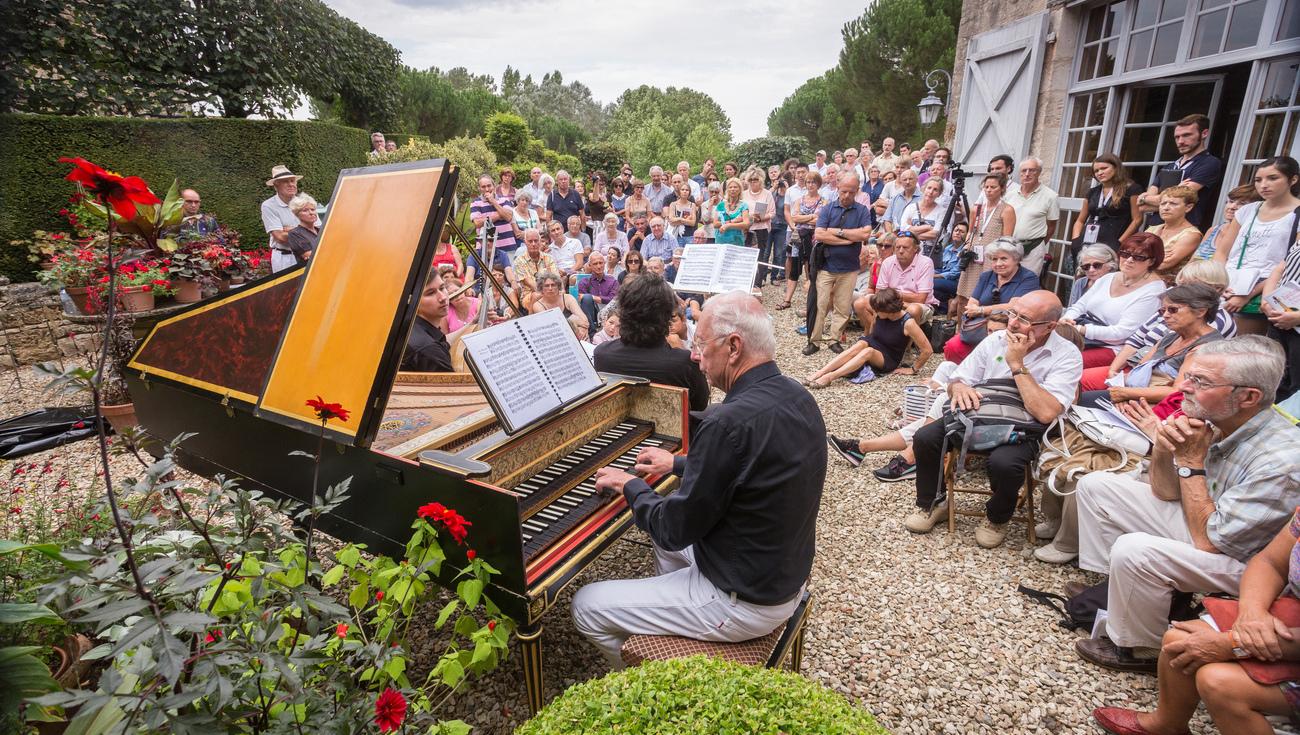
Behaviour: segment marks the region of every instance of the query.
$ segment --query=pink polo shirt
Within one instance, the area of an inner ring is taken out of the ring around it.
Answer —
[[[926,293],[925,303],[933,306],[939,303],[933,295],[934,281],[933,260],[918,253],[906,269],[900,267],[896,256],[892,255],[885,259],[881,265],[876,284],[877,290],[889,287],[901,292]]]

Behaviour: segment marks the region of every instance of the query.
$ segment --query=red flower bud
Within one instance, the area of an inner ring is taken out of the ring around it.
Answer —
[[[475,559],[477,555],[475,550],[469,549],[467,552],[467,559],[471,560],[471,561]]]
[[[340,638],[345,638],[347,634],[349,627],[346,623],[341,623],[336,626],[335,633]]]
[[[487,625],[489,631],[494,631],[496,626],[496,621],[494,620],[490,620]]]
[[[376,592],[375,597],[376,601],[382,601],[385,595],[384,591],[380,590]]]

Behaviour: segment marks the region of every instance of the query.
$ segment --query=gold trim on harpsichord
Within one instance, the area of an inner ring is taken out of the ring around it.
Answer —
[[[485,481],[502,488],[511,488],[537,472],[564,457],[623,420],[628,414],[629,390],[618,390],[606,393],[599,398],[585,403],[573,410],[528,432],[515,434],[507,443],[475,457],[493,467]]]
[[[302,277],[304,270],[296,269],[268,279],[263,283],[238,289],[236,293],[230,294],[219,300],[189,309],[179,314],[161,320],[152,327],[142,343],[138,346],[135,354],[140,355],[145,353],[145,349],[156,334],[166,326],[203,314],[213,309],[225,307],[232,303],[251,296],[267,289],[278,286],[286,281]],[[235,398],[251,404],[256,404],[258,396],[224,386],[188,376],[145,363],[133,358],[128,363],[128,367],[138,370],[142,373],[142,377],[160,377],[215,393],[224,397]]]
[[[682,439],[680,435],[683,424],[682,413],[688,391],[684,388],[655,383],[651,383],[648,390],[631,392],[630,417],[652,422],[656,428],[656,433]]]

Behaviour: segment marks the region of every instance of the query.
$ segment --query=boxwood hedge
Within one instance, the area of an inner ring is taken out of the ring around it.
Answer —
[[[758,669],[702,656],[664,661],[654,661],[571,687],[515,731],[515,735],[584,735],[588,733],[635,733],[639,735],[680,735],[687,732],[714,735],[888,735],[868,713],[831,690],[794,673],[776,669]]]
[[[69,166],[57,162],[60,156],[80,156],[117,172],[142,176],[161,197],[174,179],[201,192],[204,209],[245,235],[245,246],[256,246],[263,238],[258,204],[271,192],[264,184],[273,165],[284,164],[303,177],[300,188],[324,202],[330,196],[340,169],[364,165],[369,144],[368,131],[320,122],[213,118],[151,119],[0,114],[0,267],[0,274],[15,280],[31,280],[31,267],[24,251],[8,246],[10,240],[29,237],[33,230],[65,227],[57,213],[73,189],[63,178]]]

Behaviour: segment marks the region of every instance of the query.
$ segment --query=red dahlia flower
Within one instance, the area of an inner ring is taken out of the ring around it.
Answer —
[[[59,162],[72,164],[76,167],[69,173],[66,179],[80,184],[94,196],[113,208],[122,219],[129,220],[136,218],[138,204],[153,205],[161,203],[160,199],[150,190],[144,180],[137,176],[125,177],[107,170],[82,158],[62,157]]]
[[[400,692],[389,686],[377,699],[375,705],[375,722],[378,726],[381,733],[396,731],[403,724],[408,704]]]
[[[314,399],[308,399],[305,404],[314,409],[318,418],[323,421],[336,418],[341,421],[346,422],[350,415],[350,411],[344,408],[338,403],[327,403],[319,395]]]

